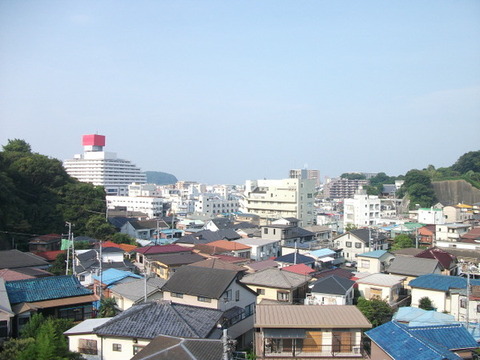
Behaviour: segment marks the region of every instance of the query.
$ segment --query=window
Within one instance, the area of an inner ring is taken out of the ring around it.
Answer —
[[[289,301],[289,292],[281,291],[277,291],[277,300],[280,301]]]
[[[360,249],[362,246],[362,244],[358,242],[355,243],[355,248]]]
[[[224,297],[224,301],[231,301],[232,299],[232,290],[230,289],[231,290],[227,290],[225,293]]]
[[[268,228],[264,228],[264,234],[268,234]]]
[[[348,241],[346,243],[346,247],[351,248],[352,246],[352,242]]]
[[[256,291],[258,295],[265,295],[265,289],[259,288],[258,287]]]
[[[83,339],[79,339],[78,346],[78,352],[84,354],[92,355],[96,355],[98,354],[97,345],[97,341],[95,340]]]
[[[8,335],[8,325],[7,321],[0,321],[0,338],[6,338]]]
[[[239,301],[240,299],[240,290],[236,290],[235,293],[235,301]]]
[[[120,344],[115,343],[113,344],[112,345],[112,351],[121,352],[122,350],[122,345]]]
[[[183,298],[183,293],[172,292],[171,295],[171,297],[179,298]]]
[[[333,331],[332,334],[332,351],[335,352],[350,353],[353,349],[353,345],[352,332],[348,331]]]
[[[198,295],[197,300],[201,302],[206,302],[210,303],[211,302],[211,298],[199,296]]]
[[[135,355],[139,352],[144,348],[144,346],[134,345],[133,346],[133,355]]]
[[[80,275],[79,278],[80,281],[85,281],[85,275]]]
[[[466,298],[462,297],[461,299],[460,297],[460,307],[462,308],[466,308],[467,301]]]
[[[370,260],[366,260],[362,259],[361,262],[361,267],[364,268],[369,268],[370,266]]]
[[[480,304],[478,304],[477,307],[477,313],[480,313]]]

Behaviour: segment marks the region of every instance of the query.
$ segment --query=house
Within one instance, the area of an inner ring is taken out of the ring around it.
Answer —
[[[81,321],[92,317],[93,309],[92,303],[98,300],[98,297],[94,295],[91,291],[81,286],[78,280],[72,275],[54,276],[6,282],[5,286],[12,310],[15,314],[15,320],[13,326],[13,335],[18,335],[21,329],[28,321],[33,314],[37,312],[47,316],[68,319],[75,321]]]
[[[334,275],[348,279],[353,279],[355,274],[353,272],[343,269],[339,268],[335,268],[333,269],[329,269],[320,271],[315,273],[313,276],[318,279]]]
[[[170,301],[174,303],[184,304],[221,310],[224,312],[224,326],[228,328],[229,335],[233,338],[237,339],[241,344],[247,344],[253,339],[253,316],[257,294],[239,281],[239,273],[235,271],[209,268],[205,267],[197,267],[189,265],[179,268],[166,283],[162,288],[164,300]]]
[[[212,258],[206,259],[201,261],[190,264],[192,266],[201,267],[205,267],[215,269],[231,270],[242,274],[247,270],[244,266],[240,266],[233,263],[216,258]]]
[[[187,254],[181,253],[179,254],[167,254],[156,257],[157,256],[153,255],[149,258],[150,262],[150,266],[151,272],[155,273],[159,277],[166,280],[170,278],[175,271],[180,267],[184,265],[187,265],[204,260],[205,258],[199,254],[193,253]]]
[[[306,230],[296,225],[282,224],[273,224],[269,225],[261,226],[261,237],[265,239],[279,240],[282,247],[286,247],[287,252],[293,251],[295,245],[304,247],[309,250],[314,245],[318,245],[315,237],[315,233]],[[312,246],[308,246],[310,243]]]
[[[356,229],[341,235],[333,240],[336,247],[343,249],[342,254],[347,261],[356,261],[358,255],[366,252],[378,250],[388,250],[388,245],[386,242],[386,238],[384,235],[369,229]]]
[[[392,263],[386,270],[387,273],[391,275],[404,276],[405,278],[403,286],[406,290],[410,289],[409,285],[410,281],[422,275],[431,274],[441,274],[443,268],[437,259],[432,259],[422,258],[403,256],[399,256],[394,259]]]
[[[376,250],[357,255],[357,272],[364,272],[372,274],[377,273],[381,273],[385,271],[385,269],[389,267],[393,260],[394,260],[395,256],[389,252],[385,250]]]
[[[224,312],[220,310],[161,301],[154,301],[136,305],[96,326],[82,323],[63,333],[69,338],[69,349],[85,355],[94,355],[89,359],[116,360],[128,360],[138,353],[158,336],[163,335],[196,339],[220,339],[221,331],[216,327],[221,322]]]
[[[162,229],[168,229],[169,225],[162,220],[132,220],[128,219],[120,228],[120,232],[128,235],[136,239],[150,240],[153,239],[158,238],[158,231]]]
[[[53,251],[38,251],[34,252],[34,254],[44,259],[50,263],[50,264],[54,262],[59,254],[66,254],[66,251],[64,250],[55,250]]]
[[[214,241],[221,240],[236,240],[242,238],[237,232],[232,229],[221,229],[216,231],[204,230],[184,236],[175,241],[175,243],[183,246],[192,247],[198,244],[207,244]]]
[[[397,311],[393,314],[392,320],[412,326],[444,325],[459,323],[455,319],[453,315],[443,313],[432,310],[426,310],[414,307],[399,307]]]
[[[396,321],[391,321],[370,330],[365,333],[371,341],[370,359],[374,360],[393,359],[443,360],[448,359],[456,359],[471,358],[473,350],[478,349],[478,344],[470,333],[460,324],[420,326],[412,327]]]
[[[305,299],[305,305],[353,305],[354,289],[355,281],[334,275],[328,277],[324,277],[319,279],[309,286],[310,290]]]
[[[447,275],[457,275],[458,271],[458,262],[456,256],[442,249],[437,248],[433,247],[425,250],[415,255],[415,257],[422,258],[430,259],[434,259],[438,260],[442,267],[442,274]]]
[[[320,269],[325,268],[330,268],[334,265],[338,265],[343,263],[344,259],[341,255],[341,251],[339,251],[327,248],[322,248],[324,249],[320,249],[308,252],[305,255],[315,258],[315,267]]]
[[[284,271],[278,268],[268,268],[256,272],[245,275],[240,281],[258,294],[257,303],[265,302],[284,303],[292,304],[297,303],[303,303],[308,287],[308,283],[311,277],[307,275],[301,275],[287,271]]]
[[[422,246],[432,246],[434,245],[436,225],[426,225],[418,229],[417,237],[418,241],[418,244]]]
[[[278,257],[274,259],[279,265],[280,267],[284,267],[299,264],[304,264],[312,268],[313,270],[315,267],[315,259],[312,257],[300,254],[301,253],[289,253],[289,254]]]
[[[480,286],[476,285],[471,286],[469,291],[467,291],[467,288],[453,289],[450,290],[451,305],[451,315],[458,321],[473,323],[478,326],[480,322]]]
[[[222,254],[249,259],[250,259],[251,255],[251,247],[247,245],[233,241],[223,240],[216,240],[218,241],[211,242],[200,247],[198,246],[194,247],[204,251],[206,250],[208,254],[212,255],[215,254]]]
[[[133,306],[146,301],[162,300],[163,296],[161,288],[166,282],[166,280],[155,277],[149,277],[146,279],[138,279],[124,283],[113,285],[110,289],[110,297],[115,299],[117,308],[122,311],[123,311]]]
[[[74,264],[74,273],[80,282],[84,287],[93,288],[94,280],[94,276],[99,274],[100,270],[105,271],[109,269],[115,269],[123,271],[132,271],[136,268],[129,260],[124,258],[124,250],[117,247],[102,247],[101,252],[100,249],[80,250],[75,251]],[[101,258],[102,260],[101,265],[99,259]]]
[[[310,275],[316,272],[315,270],[314,270],[310,267],[304,264],[295,264],[297,265],[292,265],[280,268],[284,271],[287,271],[298,274],[303,275]]]
[[[171,359],[180,360],[201,360],[222,359],[224,356],[224,345],[222,340],[212,339],[196,339],[184,338],[161,335],[155,338],[144,348],[130,360],[167,360]]]
[[[279,268],[279,264],[275,261],[270,259],[268,260],[260,261],[256,262],[252,262],[248,264],[243,265],[247,270],[248,273],[252,273],[269,268]]]
[[[459,276],[449,276],[437,274],[426,274],[418,277],[410,282],[409,285],[411,289],[411,306],[418,307],[421,298],[427,297],[431,300],[432,304],[436,311],[449,313],[452,314],[454,310],[458,314],[458,308],[461,304],[452,302],[452,291],[456,289],[466,289],[467,285],[467,279]],[[470,285],[475,286],[480,286],[480,280],[475,280],[470,280]],[[460,302],[460,297],[454,297],[455,298]]]
[[[148,270],[150,266],[149,257],[154,255],[159,256],[159,255],[172,254],[176,253],[179,254],[189,254],[192,252],[190,248],[174,244],[170,244],[168,245],[156,245],[141,247],[135,249],[135,265],[141,271]]]
[[[273,359],[356,359],[362,359],[362,331],[371,327],[370,323],[356,306],[350,305],[339,306],[333,305],[316,306],[296,305],[285,305],[258,305],[255,317],[255,351],[258,360]]]
[[[61,244],[62,236],[58,234],[49,234],[45,235],[38,236],[29,241],[29,252],[40,252],[60,250]]]
[[[276,240],[257,238],[245,238],[243,239],[235,240],[234,242],[248,246],[251,248],[250,253],[251,251],[250,258],[255,261],[261,261],[266,260],[272,257],[278,257],[281,251],[280,245],[280,241]]]
[[[102,297],[102,296],[107,298],[111,297],[111,288],[115,285],[132,281],[136,279],[141,279],[142,276],[133,273],[129,271],[117,270],[119,269],[111,268],[101,272],[99,275],[93,275],[94,283],[94,292],[97,296]]]
[[[360,295],[368,300],[376,298],[386,301],[391,306],[396,304],[399,299],[402,288],[403,281],[407,278],[404,276],[397,276],[377,273],[379,274],[371,274],[356,281]]]
[[[0,346],[2,346],[3,342],[12,335],[12,327],[13,321],[15,314],[12,310],[5,285],[5,281],[0,278]]]
[[[472,227],[470,224],[458,223],[448,223],[446,224],[442,224],[436,225],[435,236],[435,245],[439,247],[446,248],[452,247],[453,248],[468,248],[461,245],[461,237],[470,231]],[[460,242],[460,244],[456,243]]]

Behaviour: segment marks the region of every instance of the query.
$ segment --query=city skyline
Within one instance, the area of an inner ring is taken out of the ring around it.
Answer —
[[[319,170],[322,182],[326,176],[335,177],[345,172],[384,172],[394,177],[413,169],[450,166],[464,153],[477,150],[480,130],[480,23],[480,3],[475,1],[384,2],[380,1],[348,2],[255,2],[227,3],[219,1],[101,2],[88,1],[77,3],[42,1],[2,2],[0,9],[0,145],[5,145],[8,139],[23,139],[31,145],[33,151],[64,161],[83,151],[81,135],[98,133],[107,137],[105,150],[131,161],[145,171],[161,171],[173,174],[179,179],[209,183],[244,184],[247,179],[287,179],[289,170],[305,168]]]

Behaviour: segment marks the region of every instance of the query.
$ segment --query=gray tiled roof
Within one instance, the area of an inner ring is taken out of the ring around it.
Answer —
[[[158,261],[166,265],[185,265],[204,260],[204,257],[195,253],[185,253],[183,254],[166,254],[161,256],[155,257],[155,255],[147,258],[152,261]]]
[[[311,277],[294,273],[276,268],[268,268],[263,270],[255,272],[256,273],[245,275],[239,282],[249,285],[257,285],[275,288],[289,289],[298,287],[307,282]]]
[[[162,302],[150,302],[134,306],[116,316],[106,323],[94,329],[94,333],[101,336],[114,336],[132,338],[152,339],[160,335],[166,335],[193,338],[209,338],[212,332],[217,328],[217,324],[223,315],[223,312],[219,310],[192,306],[161,301]]]
[[[18,250],[14,249],[15,250],[6,250],[0,251],[0,269],[4,269],[7,268],[12,269],[22,267],[45,267],[50,264],[44,259],[32,253],[26,252],[22,252]]]
[[[223,345],[221,340],[205,339],[187,339],[163,336],[159,336],[151,341],[147,346],[132,358],[132,360],[169,360],[173,359],[178,360],[202,360],[223,359]]]
[[[117,285],[112,286],[111,289],[112,292],[130,300],[134,302],[144,299],[145,291],[145,279],[140,279],[132,281],[125,283],[121,283]],[[166,282],[166,280],[156,277],[154,278],[149,278],[147,281],[147,296],[148,296],[155,292],[160,291],[162,287]]]
[[[217,231],[204,230],[194,233],[196,234],[190,234],[182,237],[175,243],[202,244],[207,244],[207,243],[219,240],[234,240],[242,238],[239,234],[232,229],[222,229]]]
[[[422,275],[436,273],[434,272],[440,273],[438,260],[421,258],[405,256],[398,256],[393,260],[392,264],[388,267],[387,272],[393,274],[405,275],[418,276]]]
[[[311,293],[321,293],[328,294],[345,295],[348,290],[355,284],[355,281],[340,277],[335,275],[330,276],[325,278],[322,278],[316,281],[311,289]]]
[[[176,271],[163,287],[163,291],[168,291],[206,297],[214,299],[219,299],[231,283],[237,279],[237,272],[235,271],[192,266],[183,266],[176,270]]]

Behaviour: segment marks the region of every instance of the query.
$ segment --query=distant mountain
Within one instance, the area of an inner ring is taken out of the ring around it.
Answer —
[[[167,173],[155,171],[146,171],[147,183],[153,183],[158,185],[162,185],[175,184],[178,180],[174,175]]]

